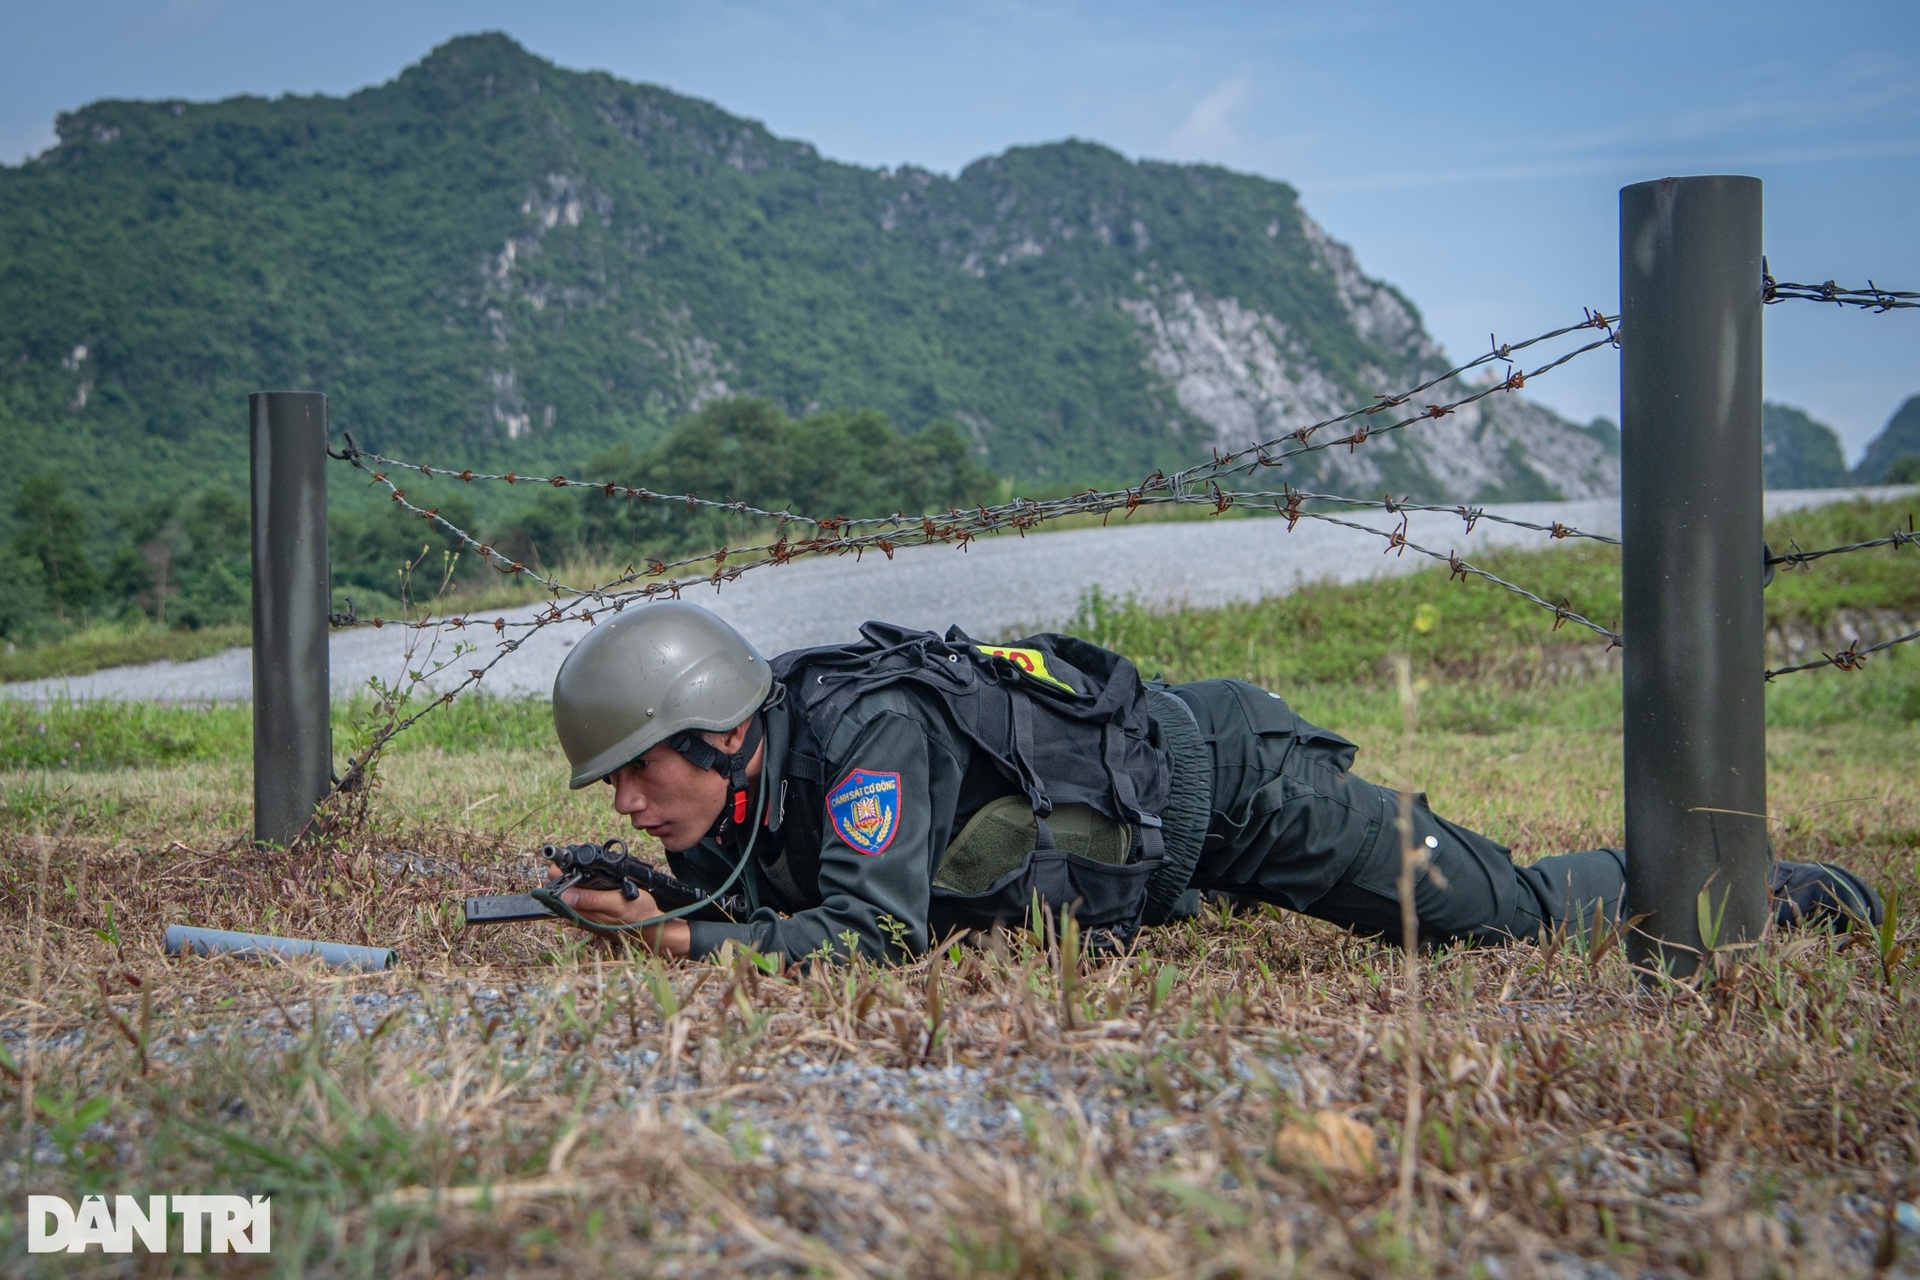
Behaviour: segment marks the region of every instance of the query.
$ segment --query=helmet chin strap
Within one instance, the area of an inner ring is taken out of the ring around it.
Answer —
[[[716,831],[728,817],[737,828],[746,822],[749,796],[747,773],[748,766],[765,737],[762,717],[756,713],[748,723],[747,730],[739,750],[731,753],[723,752],[693,730],[682,730],[666,743],[697,768],[713,771],[727,779],[730,803],[715,826]]]

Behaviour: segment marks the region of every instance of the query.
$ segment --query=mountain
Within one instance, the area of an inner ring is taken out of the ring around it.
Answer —
[[[1911,460],[1920,459],[1920,394],[1908,398],[1893,415],[1881,433],[1868,446],[1854,473],[1856,483],[1869,484],[1920,482],[1920,464]]]
[[[1852,482],[1837,433],[1829,426],[1788,405],[1767,402],[1763,404],[1762,420],[1764,485],[1769,489],[1794,489],[1844,487]]]
[[[1134,162],[1086,141],[1018,148],[947,176],[845,165],[704,102],[600,73],[564,71],[495,33],[452,40],[390,82],[346,97],[237,98],[214,103],[102,101],[58,118],[58,145],[0,177],[0,440],[12,476],[53,469],[95,503],[112,506],[245,476],[244,395],[255,389],[302,385],[330,393],[333,422],[367,446],[462,465],[574,468],[612,445],[644,452],[701,405],[739,392],[768,397],[786,412],[878,410],[909,434],[941,419],[958,425],[979,463],[1023,488],[1128,480],[1295,427],[1446,367],[1413,306],[1308,218],[1291,186],[1210,166]],[[1326,450],[1272,478],[1454,499],[1590,496],[1617,488],[1617,432],[1573,425],[1521,396],[1501,394],[1453,417],[1349,451]]]

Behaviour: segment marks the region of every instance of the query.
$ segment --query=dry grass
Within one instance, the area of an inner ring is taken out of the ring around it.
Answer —
[[[24,1193],[246,1191],[276,1196],[271,1259],[174,1258],[174,1266],[296,1275],[771,1274],[981,1276],[1658,1274],[1833,1275],[1912,1265],[1888,1209],[1914,1192],[1917,1012],[1904,957],[1864,939],[1784,938],[1722,960],[1707,988],[1643,988],[1613,945],[1443,951],[1423,958],[1425,1106],[1412,1217],[1402,1233],[1395,1216],[1407,1045],[1398,953],[1275,911],[1209,919],[1151,934],[1130,957],[1089,958],[1023,930],[936,954],[913,968],[766,972],[745,954],[704,965],[625,961],[546,926],[458,929],[459,894],[517,887],[531,866],[517,850],[607,829],[598,789],[565,797],[549,752],[412,753],[394,758],[364,845],[296,858],[245,851],[246,769],[214,762],[118,773],[16,774],[1,780],[0,928],[2,1269],[24,1270]],[[1413,766],[1440,810],[1498,833],[1526,857],[1620,839],[1617,736],[1540,728],[1495,735],[1425,734]],[[1778,838],[1789,857],[1839,854],[1913,902],[1920,818],[1911,765],[1920,732],[1776,731],[1770,746]],[[373,977],[163,957],[159,936],[174,921],[397,946],[403,967]],[[153,1272],[92,1257],[45,1274]]]

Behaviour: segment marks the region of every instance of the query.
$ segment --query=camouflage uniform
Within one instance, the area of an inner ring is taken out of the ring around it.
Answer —
[[[824,744],[823,766],[802,777],[790,767],[796,712],[777,701],[766,714],[762,831],[746,886],[756,912],[741,924],[691,923],[692,953],[707,954],[729,938],[790,959],[852,945],[875,958],[920,952],[958,922],[944,916],[932,883],[953,836],[985,805],[1020,790],[955,727],[937,696],[900,684],[858,697]],[[1191,710],[1207,753],[1212,792],[1204,847],[1191,875],[1191,889],[1220,891],[1306,913],[1367,933],[1399,937],[1397,793],[1353,775],[1354,744],[1297,716],[1281,698],[1240,680],[1208,680],[1166,688]],[[1422,937],[1437,940],[1506,941],[1591,918],[1595,901],[1614,916],[1624,892],[1624,854],[1611,848],[1571,854],[1516,868],[1500,844],[1434,815],[1422,794],[1414,798],[1414,832],[1441,876],[1423,876],[1415,892]],[[739,857],[740,829],[731,827],[668,859],[676,875],[705,887],[720,884]],[[860,813],[828,800],[870,777],[891,801]]]

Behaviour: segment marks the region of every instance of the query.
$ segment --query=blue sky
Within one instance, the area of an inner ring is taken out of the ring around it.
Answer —
[[[1477,352],[1491,332],[1516,338],[1617,301],[1617,191],[1622,184],[1677,173],[1749,172],[1767,182],[1767,247],[1777,276],[1920,289],[1920,3],[1616,1],[1606,4],[1077,2],[953,0],[941,5],[749,0],[636,4],[331,0],[302,6],[230,0],[0,0],[0,160],[13,163],[51,143],[54,114],[97,98],[341,92],[386,80],[452,34],[498,28],[563,66],[601,68],[706,98],[843,160],[869,165],[913,163],[948,172],[1012,145],[1083,136],[1140,157],[1219,163],[1294,183],[1311,215],[1357,250],[1364,268],[1405,290],[1452,353]],[[1920,313],[1857,314],[1801,303],[1769,309],[1767,392],[1834,425],[1855,457],[1905,397],[1920,391]],[[1576,419],[1617,414],[1617,364],[1608,356],[1586,359],[1528,389]]]

